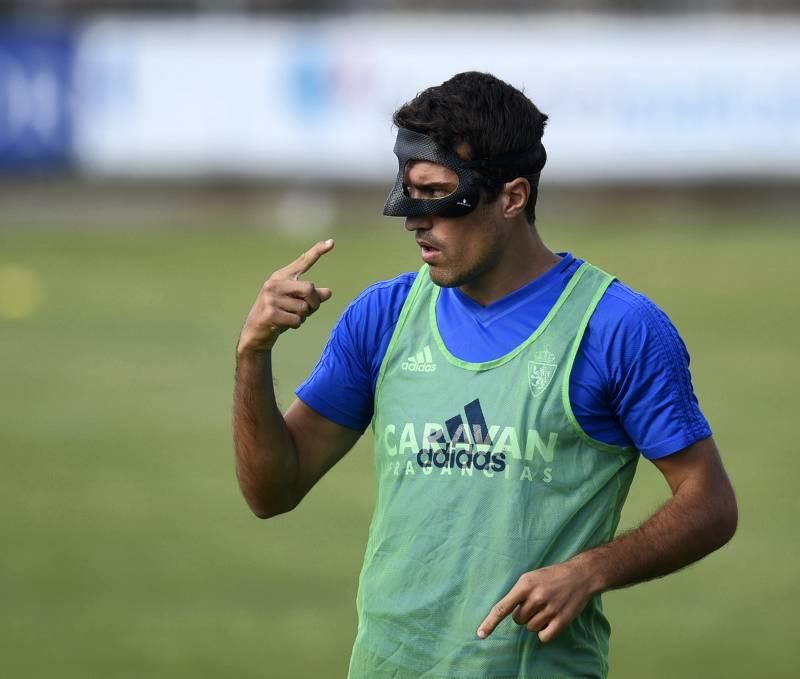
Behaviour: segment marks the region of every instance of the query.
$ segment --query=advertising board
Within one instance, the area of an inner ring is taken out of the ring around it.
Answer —
[[[61,167],[70,160],[72,149],[72,81],[75,40],[72,32],[63,28],[0,26],[0,170],[7,172],[27,171]]]

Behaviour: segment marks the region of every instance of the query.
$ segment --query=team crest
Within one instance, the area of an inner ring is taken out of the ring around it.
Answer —
[[[534,360],[529,361],[529,387],[534,397],[540,396],[550,384],[557,370],[556,357],[547,347],[545,349],[534,352]]]

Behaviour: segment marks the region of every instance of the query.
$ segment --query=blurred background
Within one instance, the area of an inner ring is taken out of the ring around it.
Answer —
[[[797,641],[799,475],[794,419],[800,363],[796,263],[800,241],[800,9],[796,2],[575,0],[562,2],[478,1],[234,0],[161,1],[5,0],[0,5],[0,530],[0,675],[7,677],[344,677],[355,632],[355,592],[374,499],[370,433],[291,514],[263,522],[250,515],[235,482],[230,422],[234,350],[240,328],[263,280],[319,238],[334,236],[338,246],[313,271],[313,280],[333,288],[334,296],[302,330],[283,337],[275,355],[278,393],[284,406],[313,367],[337,316],[364,286],[419,266],[417,250],[399,221],[380,216],[395,170],[390,113],[420,90],[464,70],[489,71],[522,89],[550,118],[544,140],[549,155],[536,214],[546,243],[589,259],[653,298],[675,321],[691,353],[694,384],[739,495],[740,532],[729,546],[680,574],[604,596],[612,626],[611,677],[797,677],[800,665]],[[653,466],[642,462],[621,525],[635,526],[669,496]]]

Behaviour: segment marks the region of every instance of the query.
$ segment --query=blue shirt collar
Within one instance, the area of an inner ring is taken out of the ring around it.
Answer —
[[[458,305],[465,311],[485,322],[501,316],[533,298],[546,293],[553,285],[557,285],[560,279],[576,260],[571,252],[557,252],[562,259],[555,266],[528,283],[485,307],[482,306],[457,288],[442,288],[440,295],[445,295],[450,298],[449,301]]]

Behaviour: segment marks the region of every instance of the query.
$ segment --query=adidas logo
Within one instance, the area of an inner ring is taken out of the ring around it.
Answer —
[[[470,203],[464,198],[462,199],[455,204],[457,205],[467,207],[472,207]]]
[[[401,368],[403,371],[418,372],[434,372],[436,368],[431,352],[430,348],[427,344],[423,349],[414,356],[410,356],[402,363]]]
[[[417,457],[417,464],[423,468],[424,473],[429,473],[436,467],[441,469],[450,468],[468,469],[471,476],[473,468],[483,471],[502,472],[506,467],[506,452],[492,453],[493,443],[479,399],[475,399],[463,407],[467,418],[467,424],[459,412],[444,423],[450,438],[448,443],[443,428],[433,429],[427,437],[426,446],[419,450]],[[474,441],[470,441],[468,432],[470,432]]]

